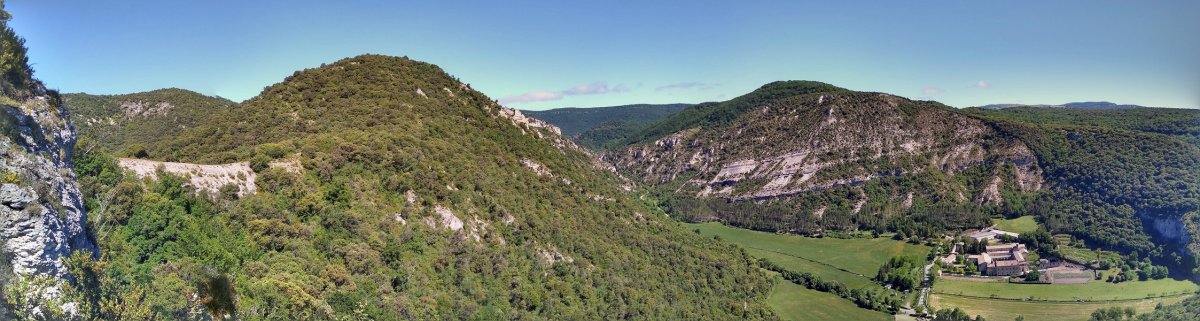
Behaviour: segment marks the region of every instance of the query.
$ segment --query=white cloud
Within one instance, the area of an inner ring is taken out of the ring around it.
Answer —
[[[624,84],[619,84],[610,87],[607,82],[601,81],[591,83],[579,85],[560,91],[552,91],[540,90],[532,91],[516,96],[510,96],[499,99],[500,104],[504,105],[535,102],[560,100],[567,96],[590,95],[630,92],[632,88]]]
[[[557,92],[543,91],[532,91],[516,96],[510,96],[499,99],[499,103],[502,105],[506,105],[514,103],[523,103],[559,100],[563,98],[563,95]]]
[[[607,93],[611,90],[610,89],[606,82],[596,82],[588,84],[580,85],[562,91],[561,94],[566,95],[572,96],[577,95],[602,94]]]
[[[709,90],[715,88],[719,84],[714,84],[698,82],[684,82],[680,83],[670,84],[655,88],[655,91],[676,90],[696,89],[703,91]]]
[[[985,89],[991,88],[991,84],[985,80],[980,80],[976,83],[975,87]]]
[[[927,95],[931,95],[938,94],[943,92],[945,91],[940,88],[931,86],[922,89],[922,93],[926,94]]]

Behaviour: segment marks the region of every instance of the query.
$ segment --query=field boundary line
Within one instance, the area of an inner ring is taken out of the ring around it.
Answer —
[[[764,251],[770,252],[800,259],[835,269],[844,272],[873,281],[873,279],[859,273],[852,271],[830,264],[799,256],[792,254],[769,249],[754,247],[753,246],[741,245],[744,247]]]
[[[1106,303],[1129,302],[1147,300],[1172,298],[1196,295],[1196,293],[1190,293],[1161,296],[1121,299],[1087,300],[1086,301],[1068,300],[1030,300],[1018,298],[987,297],[981,296],[959,294],[940,292],[935,291],[931,294],[952,296],[965,298],[989,300],[1018,302],[1037,303],[1075,303],[1079,304],[1100,303]]]

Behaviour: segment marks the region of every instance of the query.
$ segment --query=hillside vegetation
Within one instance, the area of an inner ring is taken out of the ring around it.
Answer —
[[[214,115],[237,104],[224,98],[207,96],[183,89],[169,88],[139,93],[119,95],[94,95],[82,93],[63,94],[64,101],[72,112],[73,121],[81,136],[89,138],[98,147],[110,152],[115,152],[127,156],[145,157],[146,146],[152,146],[171,140],[185,130],[202,124]]]
[[[1089,244],[1122,251],[1135,259],[1149,257],[1170,266],[1178,272],[1189,272],[1195,267],[1196,245],[1197,225],[1191,223],[1200,207],[1200,148],[1177,137],[1110,127],[1028,123],[999,120],[997,127],[1027,143],[1038,157],[1046,178],[1053,187],[1047,195],[1030,208],[1046,228],[1054,232],[1065,232],[1087,240]],[[1191,244],[1192,258],[1181,257],[1174,249]]]
[[[594,167],[593,160],[545,125],[499,106],[434,65],[396,57],[364,55],[296,73],[244,103],[213,114],[209,120],[164,143],[146,147],[149,159],[206,163],[248,161],[257,173],[258,193],[237,197],[236,192],[194,196],[177,177],[159,172],[159,181],[145,183],[121,174],[111,156],[97,151],[84,153],[77,170],[82,178],[104,260],[75,262],[85,309],[102,320],[187,318],[199,310],[211,315],[236,314],[240,320],[571,319],[685,319],[690,320],[775,319],[764,302],[773,285],[746,254],[731,245],[689,232],[666,217],[661,211],[620,189],[614,174]],[[298,173],[265,165],[280,159],[299,159]]]
[[[657,131],[673,128],[680,129],[662,138],[637,142],[623,150],[609,152],[604,157],[631,177],[639,177],[659,193],[673,214],[691,221],[720,220],[736,226],[760,230],[816,234],[866,229],[881,232],[892,230],[908,235],[932,236],[943,231],[988,226],[993,215],[1019,216],[1043,188],[1043,180],[1034,155],[1024,143],[992,128],[987,122],[964,115],[944,105],[878,93],[856,92],[814,82],[777,82],[723,104],[694,106],[669,117],[637,136],[660,137]]]
[[[696,127],[719,128],[728,125],[739,117],[743,113],[762,104],[776,99],[811,93],[845,91],[845,89],[824,83],[812,81],[779,81],[765,85],[751,93],[733,99],[725,102],[713,102],[700,104],[689,107],[666,118],[644,130],[628,138],[625,143],[630,144],[658,139],[685,129]]]
[[[1111,109],[1100,110],[1057,108],[1040,108],[1023,107],[995,110],[967,109],[968,112],[976,113],[990,117],[1014,120],[1027,123],[1048,125],[1048,124],[1102,127],[1176,136],[1196,145],[1200,145],[1200,110],[1192,109],[1149,108]]]

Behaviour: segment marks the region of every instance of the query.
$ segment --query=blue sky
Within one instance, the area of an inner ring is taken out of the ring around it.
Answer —
[[[819,80],[855,90],[886,92],[917,99],[931,99],[961,107],[993,103],[1056,103],[1099,100],[1167,107],[1200,107],[1200,1],[593,1],[574,3],[562,1],[60,1],[9,0],[7,6],[14,15],[11,25],[26,38],[37,77],[65,92],[126,93],[173,86],[242,101],[297,70],[365,53],[398,55],[434,63],[481,91],[511,107],[534,109],[575,106],[717,101],[741,95],[771,81],[792,79]]]

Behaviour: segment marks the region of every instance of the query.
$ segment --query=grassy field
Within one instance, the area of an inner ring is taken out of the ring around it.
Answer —
[[[870,276],[861,276],[857,274],[844,271],[795,256],[783,254],[777,252],[767,251],[750,248],[745,249],[752,256],[756,258],[764,258],[774,263],[793,271],[800,271],[812,273],[817,276],[825,280],[833,281],[837,281],[850,288],[880,287],[870,279]]]
[[[1109,251],[1099,251],[1091,249],[1075,247],[1073,246],[1060,244],[1057,248],[1064,258],[1070,261],[1085,263],[1095,260],[1107,260],[1115,266],[1120,265],[1123,260],[1118,253]]]
[[[882,289],[880,285],[871,280],[877,272],[879,267],[891,257],[903,255],[917,255],[923,259],[930,249],[926,246],[910,244],[885,238],[869,239],[865,238],[845,239],[804,237],[795,235],[783,235],[730,227],[717,223],[704,223],[702,224],[686,224],[689,228],[697,229],[704,235],[718,236],[725,240],[741,246],[753,257],[767,259],[791,271],[812,273],[825,280],[840,282],[850,288],[859,288]],[[797,303],[784,306],[780,300],[774,305],[780,314],[785,314],[778,309],[785,309],[789,306],[794,307]],[[914,300],[916,295],[908,295],[905,300]],[[828,297],[839,298],[830,293]],[[853,306],[851,302],[845,301],[848,305]],[[802,307],[810,308],[805,303]],[[800,286],[796,288],[807,290]],[[810,313],[825,313],[820,311]]]
[[[820,321],[824,320],[833,321],[850,320],[877,321],[892,320],[893,316],[883,313],[859,308],[849,301],[841,298],[834,294],[811,290],[778,277],[774,272],[768,272],[775,275],[776,283],[767,301],[768,305],[784,320],[805,321],[809,320]]]
[[[1033,216],[1023,216],[1015,219],[994,219],[993,222],[998,229],[1011,232],[1020,233],[1024,233],[1031,232],[1037,229],[1038,225]]]
[[[950,279],[941,279],[934,285],[934,293],[940,293],[989,298],[1018,299],[1032,298],[1039,301],[1073,301],[1077,299],[1083,299],[1091,301],[1112,300],[1142,299],[1150,297],[1174,296],[1195,293],[1200,287],[1190,281],[1179,281],[1170,279],[1113,283],[1095,281],[1085,284],[1018,284],[1003,282],[978,282]]]
[[[839,269],[854,274],[859,274],[869,278],[874,276],[881,265],[893,256],[914,255],[924,258],[929,252],[931,248],[921,245],[914,245],[885,238],[866,239],[862,238],[851,239],[815,238],[792,235],[783,235],[749,230],[725,226],[719,223],[705,223],[701,224],[686,224],[691,228],[698,229],[703,235],[716,235],[727,241],[737,244],[752,251],[750,254],[768,252],[810,260],[819,265],[825,265],[833,269]],[[815,272],[801,268],[795,270]]]
[[[981,315],[988,320],[1013,320],[1019,315],[1023,315],[1026,320],[1043,320],[1084,321],[1089,319],[1091,313],[1098,309],[1112,306],[1127,307],[1134,307],[1139,314],[1154,310],[1155,305],[1161,303],[1165,305],[1181,302],[1186,296],[1131,301],[1113,302],[1069,303],[1045,302],[1030,302],[969,298],[950,295],[941,295],[935,294],[930,297],[932,307],[940,308],[960,307],[972,316]]]

